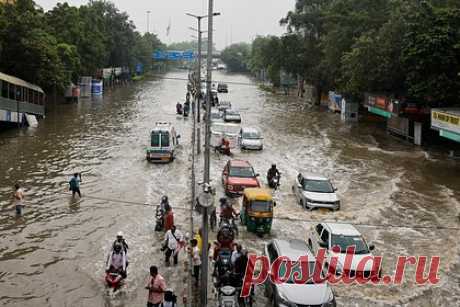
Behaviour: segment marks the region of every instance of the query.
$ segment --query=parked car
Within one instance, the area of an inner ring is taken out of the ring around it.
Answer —
[[[225,166],[222,173],[222,183],[224,187],[226,194],[230,196],[237,196],[242,195],[245,188],[256,187],[261,187],[258,178],[257,180],[258,175],[254,171],[253,167],[251,165],[248,161],[240,160],[229,160]]]
[[[228,85],[224,83],[219,83],[217,89],[219,93],[228,93]]]
[[[239,137],[239,144],[241,148],[241,149],[258,150],[262,150],[263,148],[263,139],[259,130],[255,128],[251,127],[244,127],[240,130]]]
[[[321,175],[303,172],[299,172],[299,173],[292,188],[295,195],[300,205],[306,209],[311,210],[315,208],[328,208],[334,210],[340,210],[340,201],[336,193],[336,189],[332,184],[329,179]]]
[[[353,226],[349,224],[327,223],[320,223],[311,227],[308,236],[308,244],[312,252],[316,254],[320,248],[326,249],[326,264],[330,265],[332,256],[338,257],[337,266],[329,268],[329,272],[334,272],[338,275],[344,274],[349,274],[350,277],[379,278],[381,274],[381,270],[373,270],[373,265],[372,261],[366,261],[362,268],[358,265],[362,259],[374,256],[371,252],[375,248],[373,244],[368,245],[359,231]],[[351,246],[355,246],[355,250],[350,268],[344,268],[347,248]],[[340,247],[340,251],[333,250],[334,245]]]
[[[226,109],[224,112],[224,117],[223,115],[224,121],[228,122],[232,122],[241,123],[241,117],[240,113],[234,110],[232,110]]]
[[[309,278],[304,284],[298,284],[294,282],[294,274],[301,274],[302,263],[297,260],[302,256],[307,256],[306,260],[302,261],[308,261],[309,275],[313,276],[316,263],[316,259],[307,246],[306,242],[298,239],[284,240],[274,239],[265,245],[264,253],[269,259],[271,264],[279,257],[284,256],[290,259],[293,267],[289,278],[286,283],[276,284],[272,283],[271,279],[267,278],[265,282],[265,295],[271,299],[274,306],[278,307],[293,306],[313,306],[336,307],[335,295],[330,286],[327,282],[319,283],[314,283],[313,278]],[[284,277],[283,266],[281,266],[279,272],[280,277]]]

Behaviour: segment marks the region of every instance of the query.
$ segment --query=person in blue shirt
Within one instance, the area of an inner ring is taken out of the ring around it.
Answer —
[[[80,185],[81,181],[81,174],[77,173],[75,173],[73,177],[70,179],[69,184],[69,191],[72,191],[72,197],[75,197],[76,192],[77,193],[81,199]]]

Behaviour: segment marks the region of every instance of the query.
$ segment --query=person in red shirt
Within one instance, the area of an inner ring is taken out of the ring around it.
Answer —
[[[171,229],[174,224],[174,215],[171,207],[168,207],[166,213],[165,212],[164,223],[164,231],[166,232]]]
[[[150,273],[151,277],[145,288],[149,290],[148,296],[147,307],[159,307],[163,305],[164,299],[164,293],[166,290],[166,283],[164,279],[158,272],[158,268],[155,266],[150,266]]]

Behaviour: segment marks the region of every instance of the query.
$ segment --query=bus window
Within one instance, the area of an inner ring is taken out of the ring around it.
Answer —
[[[170,137],[169,132],[163,132],[161,135],[161,146],[164,147],[169,147],[170,145]]]

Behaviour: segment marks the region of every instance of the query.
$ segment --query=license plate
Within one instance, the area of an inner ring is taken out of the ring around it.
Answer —
[[[324,213],[329,213],[330,210],[326,208],[319,208],[319,212]]]

